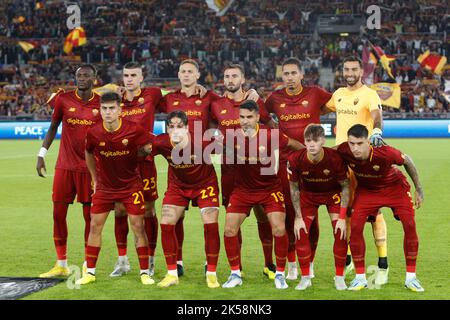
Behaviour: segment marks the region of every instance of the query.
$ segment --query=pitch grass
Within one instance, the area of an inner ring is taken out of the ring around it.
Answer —
[[[156,285],[145,287],[140,283],[138,276],[138,265],[131,234],[129,236],[129,255],[133,272],[123,277],[113,279],[109,277],[117,257],[113,228],[113,216],[111,215],[104,230],[103,243],[97,268],[97,283],[77,289],[69,289],[66,283],[29,296],[24,299],[224,299],[261,299],[265,300],[290,299],[450,299],[450,290],[448,284],[450,226],[449,222],[450,200],[448,196],[448,182],[450,178],[450,139],[389,140],[390,144],[412,156],[418,168],[425,191],[425,204],[416,214],[420,244],[418,264],[418,276],[426,291],[420,294],[410,292],[404,288],[405,269],[403,251],[403,235],[401,224],[395,220],[389,210],[384,210],[388,228],[388,249],[390,268],[389,283],[380,290],[365,290],[361,292],[337,292],[333,285],[333,265],[331,228],[328,217],[322,208],[320,212],[321,233],[315,264],[316,277],[311,288],[304,292],[293,290],[298,281],[290,282],[288,290],[275,290],[273,283],[262,275],[263,261],[262,249],[258,237],[256,221],[253,215],[243,223],[243,250],[244,286],[234,289],[207,289],[203,272],[205,258],[204,254],[203,231],[198,209],[193,209],[186,213],[184,252],[185,273],[178,286],[159,290]],[[59,141],[54,143],[47,157],[48,175],[46,179],[39,178],[35,171],[36,156],[41,141],[2,141],[0,143],[0,210],[1,276],[22,277],[36,276],[49,270],[55,262],[55,256],[52,238],[52,213],[51,198],[52,180]],[[69,264],[80,267],[84,259],[83,240],[83,220],[80,203],[70,206],[68,218],[69,233],[68,246]],[[229,272],[223,243],[224,211],[221,207],[220,219],[221,247],[218,274],[220,283],[226,282]],[[164,159],[157,157],[157,164],[159,173],[158,186],[160,198],[157,202],[157,210],[160,217],[161,197],[165,191],[167,166]],[[370,228],[367,224],[365,231],[367,254],[367,266],[376,265],[377,259]],[[166,272],[161,245],[159,241],[156,254],[156,281],[161,280]]]

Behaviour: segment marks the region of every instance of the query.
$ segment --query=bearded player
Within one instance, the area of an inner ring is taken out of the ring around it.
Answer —
[[[96,68],[89,64],[84,64],[77,69],[75,75],[77,87],[75,91],[61,92],[52,96],[48,102],[53,107],[53,111],[51,123],[38,155],[36,170],[39,176],[43,177],[46,170],[44,158],[54,139],[59,125],[62,123],[62,134],[53,183],[53,236],[57,257],[57,261],[54,267],[49,271],[39,276],[46,278],[68,276],[70,273],[67,260],[67,240],[68,234],[66,218],[69,204],[72,204],[77,195],[77,201],[83,204],[83,215],[85,222],[84,239],[87,246],[90,224],[90,214],[92,187],[89,172],[85,162],[84,145],[87,130],[100,120],[99,108],[100,104],[100,97],[92,91],[93,86],[96,76]]]
[[[382,114],[381,101],[376,91],[369,88],[362,83],[363,68],[361,60],[357,57],[346,57],[343,62],[343,75],[347,85],[345,88],[341,88],[334,92],[333,96],[327,104],[327,108],[336,112],[336,146],[347,141],[347,132],[354,124],[362,124],[368,128],[370,136],[370,141],[373,146],[377,147],[384,144],[382,137]],[[378,254],[378,270],[376,275],[375,284],[380,285],[386,284],[388,280],[387,237],[387,227],[383,216],[380,210],[379,215],[367,217],[371,223]],[[349,207],[351,206],[353,198],[353,194],[356,187],[357,181],[350,167],[349,174],[352,189]],[[350,272],[353,268],[353,264],[351,260],[350,252],[348,252],[346,274]],[[349,231],[350,219],[349,217],[347,228]],[[348,214],[351,215],[351,210],[348,210]],[[350,232],[346,234],[350,238]]]
[[[279,127],[282,133],[302,143],[304,142],[303,132],[307,125],[313,123],[320,123],[320,115],[328,111],[324,105],[331,99],[331,94],[319,87],[313,86],[302,86],[302,80],[304,76],[300,61],[296,58],[287,58],[282,65],[282,76],[284,88],[275,91],[267,98],[266,103],[267,111],[276,115],[278,119]],[[290,187],[286,171],[288,155],[291,151],[286,149],[281,151],[279,176],[281,180],[286,201],[286,227],[289,238],[288,263],[288,274],[286,279],[291,280],[297,279],[298,275],[295,252],[295,242],[294,227],[295,213],[290,196]],[[319,236],[319,228],[316,218],[312,224],[309,233],[311,249],[311,263],[310,270],[312,279],[314,277],[313,264]]]
[[[210,126],[218,129],[223,136],[228,132],[232,132],[239,127],[239,114],[240,110],[239,105],[244,99],[246,93],[243,88],[245,81],[245,75],[243,67],[238,64],[231,64],[225,67],[223,80],[226,91],[223,96],[213,101],[211,105],[211,121]],[[255,206],[254,211],[257,220],[259,237],[262,243],[265,263],[263,272],[268,278],[273,280],[275,276],[276,268],[273,262],[272,251],[273,253],[273,239],[270,224],[264,212],[260,206]],[[235,177],[235,165],[227,163],[226,158],[222,158],[221,171],[221,183],[222,205],[226,208],[228,205],[231,192],[233,188]],[[259,108],[260,122],[270,127],[274,126],[271,117],[265,109],[264,102],[260,98],[257,102]],[[239,241],[242,243],[241,231],[239,229]]]
[[[233,288],[243,284],[240,268],[240,246],[238,238],[238,230],[255,205],[261,205],[269,220],[274,238],[276,262],[276,272],[274,282],[277,289],[288,289],[284,274],[288,245],[288,238],[285,227],[285,208],[280,179],[277,175],[279,161],[278,156],[280,149],[287,147],[298,151],[302,146],[299,142],[279,133],[279,129],[266,128],[258,124],[260,117],[257,104],[253,101],[246,101],[240,104],[240,129],[235,131],[234,135],[227,134],[225,144],[228,153],[231,148],[231,155],[236,162],[236,173],[234,185],[226,212],[226,217],[224,237],[226,251],[231,273],[223,288]]]

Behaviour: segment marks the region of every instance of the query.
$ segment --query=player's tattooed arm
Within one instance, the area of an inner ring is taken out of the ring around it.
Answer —
[[[350,184],[349,179],[344,179],[346,180],[339,181],[339,185],[340,184],[342,188],[341,195],[341,206],[347,208],[349,203],[350,193]]]
[[[406,171],[412,180],[414,184],[415,188],[414,203],[416,209],[420,208],[424,200],[424,193],[420,181],[417,169],[413,162],[413,160],[408,155],[404,155],[404,159],[405,159],[403,166],[404,166]]]
[[[371,115],[374,123],[374,128],[378,128],[378,129],[382,130],[382,110],[380,109],[376,110],[371,111]]]
[[[297,182],[289,181],[290,187],[290,192],[293,205],[293,206],[295,210],[295,217],[298,218],[302,218],[300,206],[300,198],[299,183]]]
[[[97,179],[96,172],[96,168],[94,155],[86,150],[85,152],[85,156],[86,164],[91,176],[94,188],[94,194],[96,191]]]
[[[290,192],[293,206],[295,211],[294,232],[296,239],[300,239],[300,231],[303,230],[307,235],[307,229],[301,213],[300,200],[300,195],[299,186],[298,182],[289,181],[290,185]]]
[[[46,152],[50,147],[56,135],[59,126],[61,122],[61,120],[52,120],[49,128],[47,132],[42,145],[41,150],[45,151],[45,153],[41,155],[41,151],[39,155],[38,155],[36,168],[37,172],[40,177],[45,177],[43,173],[44,172],[46,172],[46,168],[45,163],[44,156]]]

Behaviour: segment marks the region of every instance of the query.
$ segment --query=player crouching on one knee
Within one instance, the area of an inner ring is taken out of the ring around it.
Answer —
[[[149,262],[148,243],[144,228],[144,208],[143,186],[138,170],[138,156],[144,156],[151,153],[153,137],[141,127],[130,121],[121,118],[120,96],[114,92],[108,92],[102,95],[100,111],[103,121],[99,122],[90,128],[87,133],[85,157],[87,166],[90,172],[94,186],[94,191],[92,204],[90,232],[85,252],[87,264],[87,270],[75,284],[83,285],[96,281],[95,270],[101,246],[103,228],[110,211],[114,209],[115,203],[122,203],[126,209],[135,238],[136,249],[139,260],[141,282],[145,285],[153,284],[154,280],[149,276]]]

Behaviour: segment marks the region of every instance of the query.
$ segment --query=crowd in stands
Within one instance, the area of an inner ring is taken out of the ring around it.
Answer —
[[[236,0],[225,16],[218,16],[208,8],[204,0],[177,1],[173,0],[109,1],[100,0],[78,1],[81,11],[81,24],[87,32],[88,44],[74,49],[73,56],[67,56],[62,50],[65,37],[68,33],[66,5],[63,1],[30,1],[4,0],[0,5],[0,40],[0,115],[32,114],[44,117],[50,113],[45,104],[50,91],[61,86],[73,86],[74,67],[81,61],[95,63],[99,70],[99,84],[120,81],[121,65],[133,59],[145,65],[146,81],[170,86],[174,83],[163,79],[176,79],[179,62],[191,56],[199,61],[202,76],[200,82],[219,91],[223,65],[230,60],[244,65],[249,86],[262,89],[267,93],[280,84],[276,69],[286,57],[297,56],[303,63],[306,84],[319,84],[332,91],[341,85],[338,75],[333,83],[320,78],[321,70],[329,68],[338,74],[343,57],[352,54],[361,55],[367,39],[387,52],[397,58],[391,63],[395,79],[390,79],[380,66],[376,69],[374,81],[396,81],[402,85],[402,112],[448,112],[448,102],[445,93],[445,81],[450,78],[448,69],[440,77],[422,69],[415,59],[428,49],[450,59],[448,39],[450,10],[444,2],[436,0],[416,1],[384,0],[372,1],[340,0],[333,1],[279,0]],[[359,32],[348,35],[317,33],[316,23],[321,14],[344,16],[358,14],[367,16],[366,7],[376,3],[381,9],[381,30],[369,30],[362,25]],[[37,47],[27,53],[16,44],[18,40],[31,42]]]

